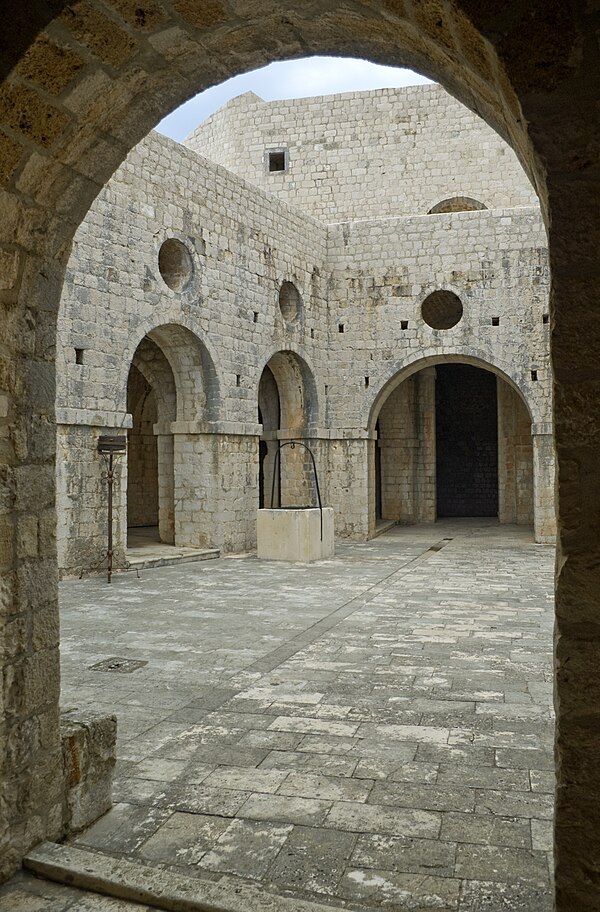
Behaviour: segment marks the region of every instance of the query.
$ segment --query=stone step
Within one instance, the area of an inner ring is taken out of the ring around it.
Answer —
[[[127,570],[143,570],[185,563],[216,559],[220,558],[220,551],[216,549],[198,549],[170,547],[161,551],[158,546],[156,550],[149,548],[131,549],[126,552]],[[150,553],[144,554],[144,550]]]
[[[217,882],[199,877],[190,877],[159,869],[153,866],[88,850],[50,843],[41,843],[27,855],[23,863],[26,868],[49,880],[123,900],[142,903],[165,912],[336,912],[336,907],[266,892],[254,885],[240,880]]]

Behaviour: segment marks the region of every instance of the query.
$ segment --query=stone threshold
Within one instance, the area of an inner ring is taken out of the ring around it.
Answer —
[[[139,549],[133,548],[126,551],[127,570],[142,570],[185,563],[216,559],[220,558],[220,551],[216,549],[204,549],[178,548],[174,546],[168,546],[162,549],[158,544],[155,552],[151,547],[145,546]]]
[[[132,902],[142,903],[165,912],[336,912],[336,907],[264,892],[254,885],[242,882],[226,883],[181,875],[145,864],[77,848],[46,842],[37,846],[23,860],[24,867],[42,877],[62,884]]]

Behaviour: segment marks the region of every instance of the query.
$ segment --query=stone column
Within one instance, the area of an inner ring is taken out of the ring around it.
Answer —
[[[542,543],[553,543],[556,539],[555,484],[555,458],[554,441],[550,424],[541,424],[532,426],[533,454],[534,501],[534,519],[535,541]]]

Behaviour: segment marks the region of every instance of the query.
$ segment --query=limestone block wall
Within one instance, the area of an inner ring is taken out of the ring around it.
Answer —
[[[465,360],[498,371],[510,378],[528,403],[534,422],[551,421],[551,388],[548,313],[549,270],[544,231],[537,208],[433,215],[403,219],[368,220],[329,226],[329,359],[327,363],[328,405],[331,414],[342,415],[346,427],[373,426],[390,385],[416,368],[437,360]],[[422,318],[422,304],[429,293],[442,288],[456,293],[463,304],[463,316],[452,329],[432,329]]]
[[[264,366],[278,350],[298,351],[313,373],[318,373],[324,356],[325,293],[326,229],[314,220],[269,197],[175,143],[153,134],[136,148],[97,199],[75,237],[59,319],[58,359],[61,379],[56,395],[60,438],[77,437],[78,456],[59,448],[59,548],[62,567],[76,571],[85,555],[91,561],[103,539],[105,522],[94,449],[97,432],[128,426],[126,391],[131,362],[141,340],[150,333],[169,363],[174,380],[177,419],[207,422],[221,421],[221,434],[230,434],[227,424],[249,424],[257,435],[258,385]],[[174,526],[176,544],[201,543],[243,550],[254,544],[254,530],[241,531],[247,519],[226,511],[231,530],[212,522],[202,533],[188,515],[198,507],[186,502],[188,462],[175,454],[175,470],[185,473],[177,482],[159,484],[162,540],[171,541],[168,530]],[[168,238],[180,240],[190,254],[191,272],[183,288],[170,288],[159,271],[159,250]],[[294,321],[284,321],[278,302],[279,289],[285,280],[296,284],[302,303]],[[238,496],[246,466],[258,464],[258,441],[243,442],[239,474],[229,487]],[[213,481],[214,503],[223,503],[222,481],[213,470]],[[75,501],[71,487],[92,487],[93,496]],[[167,400],[172,390],[159,390],[163,380],[157,375],[155,392]],[[173,430],[163,423],[155,432],[166,441]],[[125,516],[120,514],[119,543],[125,546]],[[126,476],[122,472],[119,510],[124,502]],[[168,452],[159,447],[159,464],[168,465]],[[250,515],[254,516],[259,494],[254,491]],[[318,405],[311,411],[318,424]],[[194,493],[203,485],[193,482]]]
[[[102,434],[115,434],[115,426],[92,426],[81,423],[63,424],[57,427],[57,460],[56,464],[57,486],[57,543],[59,568],[74,573],[93,568],[102,563],[107,547],[107,508],[106,463],[97,450],[98,437]],[[123,456],[115,461],[114,506],[114,566],[123,566],[125,559],[126,531],[126,513],[125,494],[127,483],[127,460]]]
[[[329,223],[354,219],[423,215],[441,201],[451,197],[473,198],[490,208],[538,205],[536,196],[514,153],[489,126],[437,85],[422,85],[290,100],[266,102],[251,93],[234,99],[196,128],[186,140],[186,145],[277,197]],[[288,167],[283,171],[269,171],[265,160],[269,150],[285,150]]]
[[[531,433],[531,422],[526,406],[516,391],[507,384],[498,379],[497,384],[498,417],[499,515],[500,522],[523,524],[534,524],[533,462],[533,443]]]
[[[361,539],[374,531],[374,424],[389,392],[412,373],[445,360],[461,360],[494,370],[522,393],[538,433],[550,423],[551,386],[548,359],[548,260],[540,216],[525,178],[498,164],[509,151],[488,130],[435,86],[401,102],[416,109],[397,121],[398,99],[394,92],[370,93],[341,101],[338,137],[342,147],[354,121],[356,130],[386,119],[392,133],[401,122],[405,145],[390,150],[391,160],[404,155],[402,182],[379,173],[377,186],[404,184],[402,204],[376,205],[377,218],[364,218],[368,209],[343,208],[346,189],[370,206],[377,190],[353,168],[351,151],[342,156],[348,171],[336,177],[341,212],[360,214],[361,219],[328,225],[313,216],[304,193],[288,194],[289,204],[172,141],[153,134],[136,147],[98,197],[75,236],[59,318],[57,414],[59,425],[58,542],[61,566],[70,571],[96,562],[103,549],[106,519],[95,441],[99,432],[131,427],[126,393],[132,361],[155,396],[157,417],[158,511],[162,541],[242,551],[254,546],[259,464],[259,383],[268,364],[277,387],[279,428],[268,428],[274,439],[302,438],[315,443],[325,503],[335,508],[337,534]],[[477,175],[487,200],[513,206],[479,211],[397,216],[402,206],[426,213],[426,194],[442,192],[434,181],[457,180],[452,192],[475,197]],[[315,501],[312,474],[305,452],[283,455],[282,502],[297,505]],[[434,329],[423,320],[421,305],[430,291],[449,289],[462,301],[463,316],[452,329]],[[536,504],[543,505],[546,534],[552,528],[552,445],[534,463],[546,473],[536,481]],[[413,473],[416,521],[434,518],[434,485],[432,472]],[[126,549],[126,466],[121,467],[116,495],[117,548]],[[431,412],[421,409],[415,438],[432,450]],[[297,289],[297,303],[291,309],[278,297],[285,282]],[[129,464],[131,491],[145,486],[133,459]],[[459,129],[474,131],[465,154],[459,151]],[[473,149],[484,155],[489,171],[471,160]],[[323,121],[325,108],[316,103],[314,117]],[[415,177],[418,156],[425,177]],[[350,118],[351,100],[359,106]]]

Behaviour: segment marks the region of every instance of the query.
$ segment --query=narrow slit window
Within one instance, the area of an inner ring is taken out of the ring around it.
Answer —
[[[341,335],[342,334],[345,332],[345,326],[343,323],[339,323],[341,324],[338,324],[338,331]]]
[[[259,314],[258,312],[254,312],[253,315],[253,322],[256,323],[258,322]]]
[[[365,376],[364,379],[364,384],[365,388],[368,388],[369,386],[370,380],[369,376]]]
[[[80,348],[75,348],[75,363],[81,366],[84,362],[84,349]]]
[[[544,313],[542,317],[542,321],[544,325],[550,324],[549,323],[549,315],[548,313]]]
[[[241,385],[241,375],[237,374],[236,377],[236,387],[240,387]]]
[[[538,371],[534,369],[532,370],[531,371],[531,380],[533,381],[537,381],[538,379]]]

